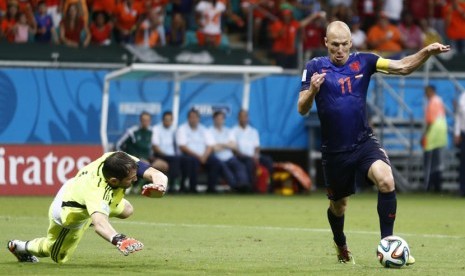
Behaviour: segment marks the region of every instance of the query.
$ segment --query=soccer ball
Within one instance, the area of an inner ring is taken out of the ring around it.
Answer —
[[[380,240],[377,249],[377,254],[379,261],[384,267],[391,268],[399,268],[405,265],[409,259],[410,251],[408,244],[405,240],[397,236],[388,236]]]

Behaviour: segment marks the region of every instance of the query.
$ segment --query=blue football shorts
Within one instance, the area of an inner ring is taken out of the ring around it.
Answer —
[[[375,161],[382,160],[390,166],[390,162],[385,150],[381,147],[379,142],[375,136],[371,135],[364,141],[351,151],[339,152],[324,152],[322,155],[322,163],[325,185],[326,186],[328,199],[335,201],[354,194],[356,189],[356,175],[358,174],[366,179],[369,183],[373,183],[368,178],[368,170]]]

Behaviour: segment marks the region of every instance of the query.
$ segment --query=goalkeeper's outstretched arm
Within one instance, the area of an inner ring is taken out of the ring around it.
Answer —
[[[168,179],[166,175],[156,169],[152,167],[150,167],[144,172],[143,177],[144,179],[156,185],[164,186],[166,190],[167,187]]]
[[[167,191],[168,179],[166,175],[152,167],[148,167],[144,172],[143,174],[143,178],[152,184],[147,184],[143,186],[142,193],[142,195],[149,197],[162,197],[165,193]]]
[[[95,231],[103,238],[115,245],[120,252],[126,256],[132,253],[143,249],[143,244],[135,239],[127,237],[126,235],[119,233],[113,228],[109,221],[108,216],[102,213],[98,212],[94,212],[91,216],[92,222],[94,226]]]
[[[92,223],[94,226],[95,232],[101,236],[103,238],[111,242],[112,237],[119,233],[112,227],[112,226],[109,221],[109,217],[106,215],[102,213],[98,212],[95,212],[91,215]]]

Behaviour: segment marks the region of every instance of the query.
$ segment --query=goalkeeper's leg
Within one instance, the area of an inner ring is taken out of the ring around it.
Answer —
[[[90,226],[90,220],[82,227],[78,229],[66,229],[56,223],[51,218],[47,236],[47,237],[34,239],[27,242],[26,247],[27,252],[38,257],[51,257],[54,262],[61,263],[68,261],[69,257],[73,254],[85,231]]]

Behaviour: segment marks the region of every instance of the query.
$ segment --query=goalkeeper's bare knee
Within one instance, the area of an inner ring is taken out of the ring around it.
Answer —
[[[116,216],[116,217],[121,219],[125,219],[129,217],[133,214],[134,210],[133,206],[128,202],[130,201],[126,201],[124,209],[122,213]]]

